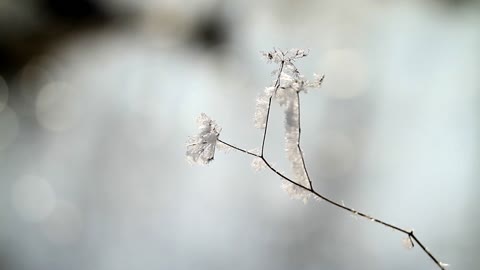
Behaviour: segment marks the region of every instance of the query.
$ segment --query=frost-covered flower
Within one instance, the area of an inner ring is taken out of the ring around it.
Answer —
[[[217,143],[218,137],[221,131],[221,127],[216,124],[213,120],[209,118],[206,114],[202,113],[197,119],[199,133],[193,136],[189,137],[187,144],[187,149],[186,154],[187,158],[190,162],[203,165],[207,164],[214,159],[215,148]]]

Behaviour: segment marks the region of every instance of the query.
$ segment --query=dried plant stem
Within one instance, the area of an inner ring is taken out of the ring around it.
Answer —
[[[372,216],[356,210],[353,208],[348,207],[343,204],[337,202],[321,194],[314,190],[313,186],[307,187],[297,183],[274,168],[268,160],[264,156],[263,154],[256,154],[247,150],[240,148],[222,140],[218,139],[219,142],[224,144],[236,150],[244,153],[261,159],[265,163],[268,168],[283,179],[309,192],[315,196],[329,203],[329,204],[349,212],[353,214],[390,228],[394,230],[402,233],[417,243],[421,248],[435,263],[441,270],[446,270],[444,264],[439,261],[424,245],[416,236],[412,230],[407,230],[384,221],[377,218],[372,217]]]
[[[266,118],[264,131],[262,141],[261,150],[261,154],[263,157],[264,151],[265,143],[268,127],[270,112],[271,105],[272,101],[273,95],[269,97],[267,113]],[[282,61],[279,69],[278,74],[274,87],[274,92],[275,94],[278,90],[280,86],[280,78],[283,71],[284,66],[285,62],[283,61]]]
[[[303,154],[300,143],[301,128],[300,125],[300,101],[299,92],[296,93],[296,97],[298,118],[298,133],[297,146],[301,159],[304,172],[308,180],[309,186],[305,186],[284,175],[273,167],[269,161],[265,158],[264,151],[267,134],[272,99],[280,87],[281,83],[281,76],[285,65],[285,61],[282,61],[278,64],[280,65],[274,86],[274,94],[269,98],[267,111],[262,141],[260,154],[255,153],[226,142],[218,138],[218,142],[222,143],[238,151],[261,159],[269,169],[286,181],[308,192],[314,196],[325,201],[331,205],[355,215],[385,226],[406,235],[413,247],[413,242],[417,243],[424,252],[441,270],[446,270],[446,265],[438,260],[425,246],[416,236],[412,230],[407,230],[364,213],[356,210],[353,208],[345,206],[343,203],[339,203],[317,192],[314,188],[306,167]]]
[[[297,146],[302,162],[303,169],[305,173],[308,180],[310,189],[313,191],[313,185],[311,180],[307,169],[305,163],[303,152],[301,148],[301,143],[300,145],[301,137],[301,127],[300,108],[300,99],[299,92],[297,92],[296,95],[297,102],[298,106],[297,105],[298,115],[298,137]]]

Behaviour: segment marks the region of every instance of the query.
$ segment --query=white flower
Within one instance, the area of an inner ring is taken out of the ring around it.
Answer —
[[[214,159],[215,148],[219,135],[221,131],[221,127],[216,124],[213,120],[209,118],[206,114],[202,113],[197,119],[199,133],[189,138],[187,142],[187,153],[186,151],[187,158],[191,163],[195,163],[203,165],[207,164]]]

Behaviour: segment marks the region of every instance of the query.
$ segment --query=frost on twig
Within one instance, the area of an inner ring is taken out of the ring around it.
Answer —
[[[257,172],[262,170],[266,168],[267,168],[267,166],[263,160],[264,159],[258,158],[260,157],[255,157],[252,162],[251,165],[253,169]]]
[[[209,118],[206,114],[202,113],[197,119],[199,133],[195,135],[190,137],[187,142],[187,150],[186,155],[188,160],[192,163],[203,165],[207,164],[214,159],[215,148],[217,143],[218,137],[221,131],[221,127],[216,124],[213,120]]]
[[[288,61],[292,62],[296,60],[297,59],[302,58],[307,56],[309,52],[308,50],[294,48],[289,50],[284,51],[275,48],[271,51],[266,52],[262,52],[262,54],[263,58],[267,60],[268,63],[273,62],[278,64],[282,62],[283,61]]]
[[[291,182],[284,180],[282,182],[282,189],[289,195],[291,199],[296,199],[301,200],[305,203],[307,203],[308,198],[312,197],[312,193],[307,190],[306,189],[296,185]]]
[[[323,195],[315,190],[309,177],[300,143],[301,132],[300,121],[300,93],[307,93],[308,88],[317,88],[321,86],[325,76],[315,74],[312,81],[306,80],[297,69],[293,62],[308,55],[308,51],[297,49],[293,49],[285,51],[274,49],[272,51],[263,53],[264,58],[269,62],[277,63],[278,67],[272,74],[275,78],[271,86],[266,88],[257,98],[254,121],[255,127],[263,129],[262,145],[258,149],[250,150],[244,149],[219,139],[221,128],[205,114],[201,114],[197,120],[199,127],[199,133],[189,138],[187,142],[187,157],[190,162],[204,165],[212,161],[214,157],[216,147],[221,148],[229,148],[254,157],[251,165],[256,171],[267,168],[282,179],[282,188],[288,193],[291,198],[302,200],[306,202],[308,198],[322,201],[351,214],[358,218],[364,218],[378,224],[382,225],[406,236],[402,243],[408,248],[413,248],[415,242],[441,270],[445,270],[448,264],[440,262],[423,244],[411,230],[407,230],[346,206],[343,201],[337,202]],[[284,109],[284,120],[285,150],[293,172],[293,177],[289,177],[284,173],[274,167],[272,163],[265,158],[264,151],[272,101],[276,102]]]
[[[256,107],[254,119],[254,124],[256,128],[263,129],[266,127],[267,120],[267,116],[269,111],[270,105],[270,101],[274,93],[275,89],[274,87],[266,87],[263,92],[257,97],[256,102]]]
[[[313,76],[314,76],[314,80],[310,82],[310,81],[307,82],[307,86],[312,88],[316,88],[320,87],[325,77],[325,75],[321,75],[314,73]]]
[[[284,94],[285,98],[284,108],[285,118],[285,151],[286,151],[288,160],[290,161],[295,182],[305,187],[310,188],[310,184],[307,177],[306,170],[303,165],[304,164],[303,157],[299,144],[300,131],[298,98],[294,89],[284,89],[286,90]],[[307,197],[305,195],[310,194],[303,189],[293,185],[291,182],[290,185],[283,185],[285,189],[292,198],[301,199],[305,201]]]
[[[220,141],[217,140],[216,149],[216,151],[220,151],[226,154],[226,153],[230,153],[228,152],[232,151],[232,148],[225,144]]]
[[[312,194],[307,190],[312,188],[305,165],[302,150],[300,146],[300,107],[299,92],[307,93],[307,88],[319,88],[323,80],[323,76],[319,79],[317,75],[312,83],[311,83],[304,78],[293,63],[297,59],[308,55],[304,50],[294,49],[285,52],[275,50],[266,54],[267,56],[271,56],[272,61],[280,61],[281,67],[276,73],[278,78],[274,83],[275,86],[272,97],[284,110],[285,138],[285,149],[287,157],[291,164],[293,175],[293,181],[301,186],[299,186],[287,181],[282,184],[282,186],[292,198],[306,200]]]

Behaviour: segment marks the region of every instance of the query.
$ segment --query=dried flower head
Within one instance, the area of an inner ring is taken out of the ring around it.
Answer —
[[[202,113],[197,119],[199,133],[193,136],[189,137],[187,144],[187,150],[186,155],[188,160],[192,163],[203,165],[207,164],[214,159],[215,148],[217,143],[218,138],[221,131],[221,127],[216,124],[213,120],[209,118],[206,114]]]

